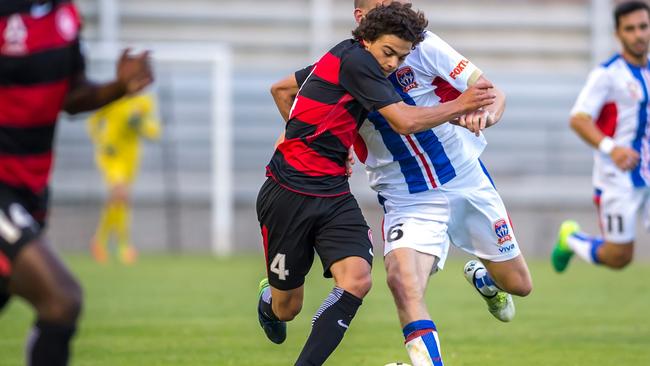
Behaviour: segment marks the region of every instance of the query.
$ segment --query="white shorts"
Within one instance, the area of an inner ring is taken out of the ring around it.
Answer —
[[[616,244],[626,244],[635,240],[637,215],[641,212],[646,230],[650,230],[650,205],[648,204],[650,200],[650,187],[640,188],[617,187],[613,186],[612,187],[599,190],[596,193],[595,201],[599,209],[599,220],[601,229],[604,239],[608,242]]]
[[[443,268],[448,252],[450,243],[478,258],[498,262],[506,261],[516,257],[521,253],[507,212],[499,194],[478,161],[445,185],[437,189],[414,194],[397,194],[386,191],[379,192],[380,200],[383,204],[385,214],[383,226],[384,242],[384,255],[397,248],[409,248],[438,257],[438,270]]]

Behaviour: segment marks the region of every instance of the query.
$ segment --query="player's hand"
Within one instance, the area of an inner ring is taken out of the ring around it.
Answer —
[[[494,123],[493,118],[489,111],[482,109],[480,109],[466,114],[459,117],[456,124],[467,129],[472,132],[478,137],[482,131],[488,126]]]
[[[482,79],[471,86],[453,102],[458,103],[462,114],[467,114],[476,111],[481,108],[485,107],[494,103],[496,99],[496,95],[493,91],[494,87],[492,83],[484,79]]]
[[[130,55],[131,50],[127,48],[123,51],[117,64],[117,80],[122,86],[126,94],[137,93],[153,82],[153,74],[150,62],[150,51],[145,51],[136,55]]]
[[[620,170],[626,171],[633,170],[638,164],[640,159],[639,154],[635,150],[628,147],[616,146],[612,151],[610,155],[613,161]]]
[[[351,147],[348,152],[348,156],[346,162],[346,174],[348,177],[352,176],[353,172],[353,167],[355,163],[354,155],[353,151],[354,151],[353,147]]]

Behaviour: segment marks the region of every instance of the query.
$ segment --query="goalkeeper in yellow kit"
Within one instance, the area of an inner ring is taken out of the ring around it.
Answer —
[[[124,264],[133,264],[137,257],[137,253],[130,240],[130,207],[129,194],[139,166],[140,137],[152,140],[158,139],[161,132],[160,123],[155,117],[155,105],[154,98],[148,94],[124,97],[104,107],[91,116],[88,121],[88,130],[95,147],[96,161],[109,189],[109,197],[103,208],[91,249],[95,261],[102,263],[108,262],[108,253],[107,246],[112,234],[117,242],[119,259]]]

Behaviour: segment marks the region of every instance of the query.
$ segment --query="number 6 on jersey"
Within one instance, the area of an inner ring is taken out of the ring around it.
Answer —
[[[287,255],[278,253],[274,258],[270,266],[270,271],[277,274],[280,280],[286,280],[286,279],[289,274],[289,270],[285,268],[285,262],[286,256]]]

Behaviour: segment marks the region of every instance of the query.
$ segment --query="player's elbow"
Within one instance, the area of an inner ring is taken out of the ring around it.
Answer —
[[[393,120],[389,121],[392,128],[396,132],[402,135],[409,135],[418,132],[417,124],[411,119],[407,118],[403,118],[399,117],[400,118],[394,118]]]

